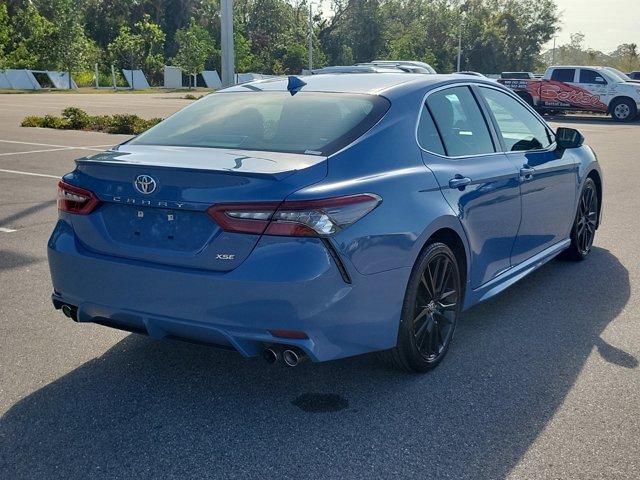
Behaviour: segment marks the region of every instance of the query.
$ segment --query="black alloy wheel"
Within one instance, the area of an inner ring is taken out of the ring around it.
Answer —
[[[568,257],[575,260],[581,260],[585,259],[591,250],[593,244],[598,223],[599,205],[597,188],[594,182],[591,178],[587,178],[584,185],[580,196],[575,220],[571,235],[571,245],[567,250]]]
[[[429,245],[421,255],[411,275],[403,308],[403,314],[398,336],[398,345],[388,353],[394,365],[403,370],[413,372],[425,372],[437,366],[446,354],[452,340],[461,308],[462,298],[461,278],[456,257],[450,248],[442,243],[434,243]]]

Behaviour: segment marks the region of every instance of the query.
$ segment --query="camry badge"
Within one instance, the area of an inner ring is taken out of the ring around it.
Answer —
[[[134,182],[134,186],[137,191],[145,195],[153,193],[156,189],[157,185],[156,181],[149,175],[139,175]]]

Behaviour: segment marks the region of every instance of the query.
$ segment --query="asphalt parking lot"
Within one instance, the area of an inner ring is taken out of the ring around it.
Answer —
[[[136,113],[145,117],[165,116],[190,102],[169,94],[34,95],[0,95],[0,450],[0,478],[302,478],[637,479],[640,468],[640,220],[640,122],[621,125],[601,117],[558,117],[552,124],[578,127],[598,153],[605,177],[604,218],[591,257],[581,264],[555,260],[498,297],[465,313],[450,354],[439,368],[425,376],[401,374],[389,369],[373,355],[288,369],[211,348],[173,341],[161,342],[91,324],[75,324],[51,308],[46,243],[56,219],[56,178],[73,169],[73,159],[121,142],[126,137],[96,133],[19,128],[25,114],[57,114],[68,105],[81,106],[91,113]]]

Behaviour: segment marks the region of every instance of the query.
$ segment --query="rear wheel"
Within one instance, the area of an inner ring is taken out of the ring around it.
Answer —
[[[451,249],[443,243],[437,242],[429,245],[420,256],[412,272],[404,302],[401,323],[399,329],[397,346],[386,353],[394,366],[407,372],[425,372],[437,366],[445,356],[452,340],[461,308],[462,297],[461,278],[457,260]]]
[[[598,222],[598,211],[599,213],[597,188],[592,178],[587,178],[583,187],[579,200],[577,212],[571,234],[571,245],[566,251],[566,256],[571,259],[576,260],[582,260],[586,258],[590,251],[595,237],[595,233]]]
[[[528,93],[521,92],[523,93],[518,92],[517,95],[529,105],[532,107],[535,107],[534,102],[532,96]]]
[[[615,121],[622,122],[628,122],[634,120],[638,113],[637,106],[633,100],[629,98],[620,98],[614,100],[610,106],[610,113],[612,117]]]

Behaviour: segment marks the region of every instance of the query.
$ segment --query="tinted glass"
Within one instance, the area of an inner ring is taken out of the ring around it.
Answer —
[[[523,151],[544,149],[550,146],[554,141],[550,132],[542,122],[537,118],[522,104],[508,95],[494,89],[481,87],[481,92],[497,122],[500,134],[503,140],[507,151]]]
[[[425,106],[423,107],[421,116],[418,127],[417,136],[419,144],[421,147],[428,151],[442,155],[446,155],[442,142],[431,115]]]
[[[617,81],[627,81],[631,79],[630,76],[623,72],[619,70],[612,67],[604,67],[605,70],[614,76]]]
[[[555,69],[552,74],[551,79],[562,82],[574,82],[575,74],[575,69]]]
[[[427,99],[427,105],[438,127],[444,146],[447,155],[452,157],[474,155],[490,153],[495,151],[487,125],[478,105],[469,88],[465,87],[456,87],[432,93]]]
[[[580,69],[580,78],[579,83],[592,84],[606,84],[604,77],[593,70],[588,70]]]
[[[283,152],[322,154],[330,154],[346,145],[365,132],[378,121],[388,108],[390,102],[379,96],[350,94],[303,92],[292,95],[288,92],[230,92],[212,94],[175,114],[133,140],[131,144],[244,149]]]

